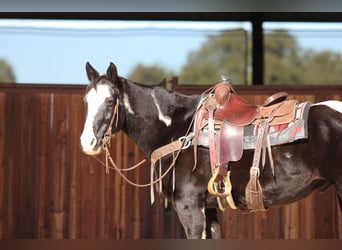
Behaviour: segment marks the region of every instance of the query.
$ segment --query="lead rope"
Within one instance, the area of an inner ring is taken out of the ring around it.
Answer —
[[[187,140],[183,140],[180,148],[175,155],[173,161],[163,175],[161,175],[155,180],[149,182],[151,183],[143,184],[138,184],[133,182],[126,177],[122,172],[125,172],[133,170],[141,165],[146,162],[146,159],[141,160],[140,162],[136,164],[132,167],[125,169],[119,168],[115,163],[110,154],[109,147],[110,149],[110,140],[112,133],[112,126],[115,118],[116,120],[115,126],[117,127],[118,123],[119,115],[118,111],[119,107],[119,102],[118,98],[113,111],[113,115],[109,126],[107,132],[106,132],[102,141],[102,146],[105,153],[105,164],[99,159],[95,157],[96,160],[101,164],[105,166],[106,170],[106,174],[109,174],[109,170],[112,169],[116,171],[124,180],[133,186],[138,187],[147,187],[152,186],[157,183],[161,181],[173,168],[178,157],[183,147]],[[194,117],[186,133],[188,136]]]
[[[113,111],[113,115],[111,121],[102,141],[102,146],[105,152],[105,163],[104,163],[100,160],[98,158],[94,158],[103,165],[105,166],[106,170],[106,174],[109,174],[109,169],[112,169],[117,171],[125,180],[131,184],[135,184],[126,178],[121,172],[125,172],[133,170],[141,165],[146,162],[146,159],[141,160],[140,162],[136,164],[132,167],[125,169],[118,168],[114,161],[113,160],[110,154],[109,147],[110,149],[110,141],[112,134],[112,126],[115,119],[115,127],[117,127],[118,126],[119,112],[118,113],[119,107],[119,100],[117,97],[117,101]],[[109,165],[109,161],[111,163],[112,167]]]
[[[104,164],[102,161],[96,158],[95,159],[103,165],[107,166],[106,167],[106,170],[112,169],[116,171],[124,180],[133,186],[138,187],[149,187],[161,181],[172,169],[179,154],[181,150],[178,150],[178,151],[175,157],[177,158],[172,161],[172,162],[168,168],[164,173],[164,174],[160,176],[156,179],[148,183],[144,184],[140,184],[133,182],[126,177],[122,172],[133,170],[141,165],[146,162],[146,159],[144,159],[132,167],[127,169],[124,169],[117,167],[110,154],[108,147],[103,148],[106,152],[106,163]],[[112,166],[109,166],[109,164],[108,163],[109,161]]]

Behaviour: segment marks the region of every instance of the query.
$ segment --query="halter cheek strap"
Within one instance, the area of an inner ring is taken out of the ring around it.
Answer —
[[[114,108],[112,117],[108,128],[102,140],[102,146],[103,148],[106,152],[106,174],[109,174],[108,153],[109,154],[108,148],[110,147],[110,141],[112,133],[112,127],[115,119],[115,125],[116,129],[118,125],[119,114],[118,109],[119,111],[119,98],[117,98],[116,104]]]
[[[114,121],[115,118],[116,120],[115,126],[117,129],[119,116],[118,110],[119,108],[119,100],[117,97],[117,101],[113,111],[113,114],[108,128],[105,134],[104,133],[104,138],[102,140],[103,145],[105,145],[109,144],[111,135],[112,135],[112,128]]]

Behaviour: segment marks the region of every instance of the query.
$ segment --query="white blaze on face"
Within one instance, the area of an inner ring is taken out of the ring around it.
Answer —
[[[95,88],[97,89],[93,88],[86,94],[85,98],[87,105],[88,110],[86,119],[83,131],[81,135],[80,140],[83,152],[90,155],[94,155],[100,153],[101,147],[94,151],[94,147],[97,143],[97,139],[94,133],[93,128],[95,117],[101,105],[105,102],[106,98],[110,97],[110,89],[108,85],[100,84]]]

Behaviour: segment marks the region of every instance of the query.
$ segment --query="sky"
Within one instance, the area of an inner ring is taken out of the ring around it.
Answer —
[[[204,42],[207,35],[228,28],[246,26],[242,24],[223,22],[201,22],[201,24],[178,22],[141,22],[104,21],[88,22],[72,21],[68,22],[54,21],[44,21],[0,20],[0,56],[13,66],[17,82],[28,83],[87,83],[85,68],[85,64],[88,60],[100,72],[105,72],[110,62],[116,64],[119,74],[126,77],[134,65],[141,63],[149,65],[158,63],[171,70],[177,71],[185,63],[188,52],[197,49]]]
[[[12,67],[16,76],[16,81],[20,83],[48,83],[87,84],[85,69],[85,64],[88,60],[100,73],[105,72],[110,62],[116,64],[119,75],[127,77],[133,66],[140,62],[148,65],[159,64],[177,73],[185,63],[189,52],[198,49],[209,34],[214,34],[225,29],[238,28],[243,28],[250,31],[252,26],[247,22],[212,22],[146,21],[82,21],[44,20],[0,19],[0,58],[5,59]],[[316,29],[319,24],[314,28],[304,24],[294,24],[288,23],[285,27],[300,35],[300,43],[304,46],[316,49],[332,49],[342,53],[341,43],[342,37],[342,23],[331,24],[325,32],[325,36],[318,36],[312,33],[311,29]],[[276,28],[281,23],[267,23],[263,26],[265,30]],[[336,42],[326,39],[333,36]]]

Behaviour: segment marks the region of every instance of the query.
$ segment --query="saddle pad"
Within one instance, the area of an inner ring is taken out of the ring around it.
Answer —
[[[295,118],[288,123],[275,125],[270,126],[268,135],[269,134],[271,146],[274,146],[293,142],[300,139],[304,139],[308,138],[307,123],[308,114],[311,104],[310,102],[303,103],[297,104],[295,111]],[[257,130],[259,126],[252,124],[244,127],[243,149],[255,149]],[[209,147],[208,138],[208,129],[204,128],[199,131],[197,144],[198,146]]]
[[[291,143],[295,141],[300,139],[304,139],[308,138],[308,134],[307,125],[308,114],[311,104],[310,102],[305,102],[296,105],[295,114],[295,118],[291,122],[282,124],[272,125],[270,126],[268,134],[270,139],[271,146],[281,145],[284,144]],[[243,149],[255,149],[256,139],[257,141],[258,126],[253,124],[246,126],[244,128]]]

